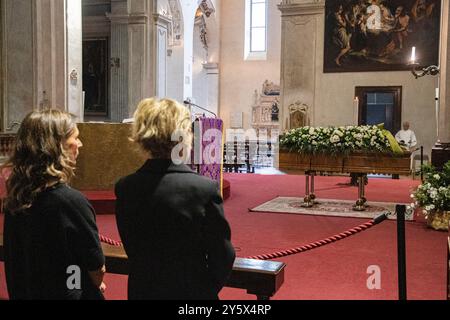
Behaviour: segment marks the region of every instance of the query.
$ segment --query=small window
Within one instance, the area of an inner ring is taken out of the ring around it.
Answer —
[[[245,46],[245,60],[265,60],[267,52],[267,0],[246,0],[246,15]]]
[[[402,94],[402,87],[355,87],[355,95],[358,101],[359,125],[377,125],[383,123],[385,128],[395,135],[401,128],[401,112],[402,104],[401,100]]]

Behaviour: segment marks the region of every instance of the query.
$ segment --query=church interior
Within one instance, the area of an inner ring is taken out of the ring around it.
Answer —
[[[231,276],[219,296],[222,300],[399,300],[450,300],[450,236],[448,229],[450,214],[450,161],[450,54],[450,2],[445,0],[44,0],[0,0],[0,164],[6,163],[24,117],[31,111],[55,107],[75,115],[83,144],[71,186],[84,194],[93,206],[106,259],[105,298],[111,300],[127,300],[127,260],[116,224],[114,182],[135,171],[147,160],[129,141],[130,127],[137,106],[142,99],[153,97],[174,99],[189,108],[194,125],[203,140],[194,140],[193,151],[201,153],[214,143],[213,164],[195,160],[192,169],[220,183],[225,215],[231,227],[231,240],[237,256]],[[445,195],[440,212],[413,196],[435,175],[445,177],[447,167],[449,180],[440,185]],[[376,155],[376,139],[398,146],[402,155]],[[363,143],[363,136],[373,148],[373,153],[350,155],[345,152],[345,146]],[[0,300],[8,300],[2,246],[0,242]],[[5,177],[0,178],[0,196],[6,197]],[[431,217],[444,217],[439,228],[431,224]],[[203,138],[208,129],[215,129],[215,138]],[[335,149],[315,141],[323,136]],[[0,241],[4,222],[4,214],[0,211]],[[388,212],[385,221],[373,221]],[[321,146],[324,151],[320,154],[313,151]],[[422,163],[432,170],[421,170]]]

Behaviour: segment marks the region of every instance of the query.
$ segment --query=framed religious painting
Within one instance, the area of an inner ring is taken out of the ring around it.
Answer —
[[[324,73],[337,72],[391,71],[410,70],[408,65],[414,46],[417,61],[421,66],[438,65],[439,55],[441,0],[326,0],[325,18]]]
[[[108,38],[96,38],[94,39],[87,39],[83,40],[83,79],[84,105],[85,115],[94,116],[108,116],[108,94],[109,62],[108,52],[109,52]]]

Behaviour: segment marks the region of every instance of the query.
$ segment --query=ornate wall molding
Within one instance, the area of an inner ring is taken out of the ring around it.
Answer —
[[[107,13],[106,15],[109,20],[113,23],[124,24],[145,24],[149,22],[150,20],[150,16],[146,14],[137,14],[123,15],[119,15],[111,14]]]
[[[302,15],[300,16],[289,16],[282,20],[282,26],[288,28],[294,28],[298,26],[304,26],[311,22],[315,22],[316,20],[315,16],[311,15]]]
[[[200,8],[206,17],[208,18],[216,11],[214,6],[211,0],[202,0],[200,4],[199,5]]]
[[[323,14],[325,9],[325,4],[324,0],[317,0],[313,2],[297,3],[291,3],[291,1],[286,1],[286,0],[277,6],[282,13],[282,17],[296,16],[301,15],[308,15]]]
[[[168,0],[170,9],[171,21],[171,25],[169,29],[169,45],[172,46],[180,45],[183,37],[183,24],[184,26],[183,19],[182,10],[180,5],[179,0]]]
[[[296,102],[289,105],[289,128],[287,129],[294,129],[299,127],[308,126],[310,125],[309,110],[310,109],[308,105],[300,101],[296,101]]]
[[[200,16],[195,19],[195,26],[199,28],[199,30],[200,40],[203,45],[203,47],[208,53],[208,34],[207,25],[206,21],[205,16]]]
[[[211,63],[205,63],[204,62],[203,67],[207,72],[207,74],[218,74],[219,72],[219,64],[217,63],[213,63],[209,62]]]
[[[168,28],[172,21],[171,17],[162,14],[156,13],[154,14],[153,15],[153,20],[157,25],[162,26],[166,28]]]

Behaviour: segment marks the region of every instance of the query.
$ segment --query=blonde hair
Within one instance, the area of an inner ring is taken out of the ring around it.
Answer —
[[[183,105],[172,99],[162,99],[150,98],[140,102],[134,115],[134,121],[131,140],[139,144],[145,151],[149,153],[151,158],[160,159],[170,159],[173,148],[181,142],[184,146],[183,150],[190,151],[192,140],[192,127],[190,111]],[[177,140],[179,136],[183,137],[183,141],[172,141],[175,136]]]
[[[17,134],[12,154],[10,158],[3,168],[11,168],[11,173],[6,183],[7,195],[5,202],[5,209],[12,214],[19,213],[31,207],[33,202],[38,194],[46,189],[49,184],[58,182],[67,183],[74,175],[75,163],[71,159],[69,154],[64,147],[65,142],[75,130],[76,125],[71,114],[55,109],[48,109],[41,111],[34,111],[27,115],[23,121]]]

